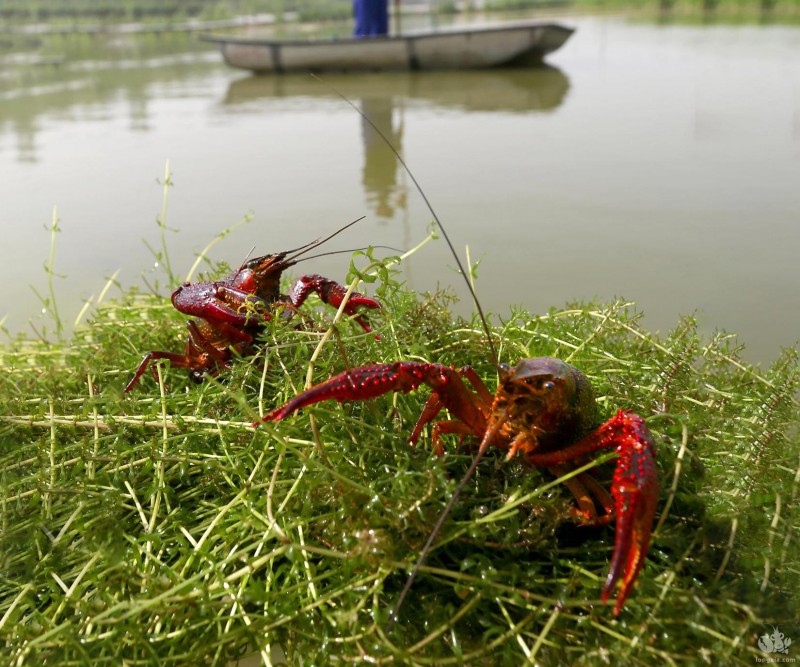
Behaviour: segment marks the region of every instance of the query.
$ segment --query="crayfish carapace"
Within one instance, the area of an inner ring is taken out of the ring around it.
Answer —
[[[357,221],[354,221],[324,239],[314,241],[298,249],[266,255],[249,260],[222,281],[184,282],[171,295],[172,304],[179,311],[194,318],[187,322],[188,336],[184,352],[150,351],[145,355],[124,391],[130,392],[153,360],[168,359],[174,367],[188,368],[191,379],[198,382],[206,375],[216,376],[222,368],[228,368],[233,357],[251,355],[256,337],[278,308],[285,308],[290,312],[298,309],[312,292],[317,293],[323,302],[335,308],[340,308],[347,290],[338,283],[316,274],[303,275],[291,285],[288,295],[281,295],[280,284],[283,271],[297,263],[300,256],[325,242]],[[366,317],[358,312],[359,307],[380,308],[381,304],[376,300],[353,291],[346,303],[343,312],[351,317],[368,333],[371,329]]]
[[[355,401],[380,396],[390,392],[409,392],[424,384],[433,389],[408,440],[414,445],[426,425],[432,422],[432,445],[437,453],[442,453],[441,436],[449,433],[480,438],[479,456],[490,446],[506,450],[509,459],[519,452],[531,466],[545,468],[557,477],[567,476],[591,452],[615,448],[618,456],[610,494],[586,471],[563,480],[576,499],[575,518],[584,525],[604,524],[616,517],[615,549],[601,598],[606,601],[620,582],[613,614],[619,614],[644,564],[657,505],[659,487],[653,438],[640,415],[621,410],[597,428],[595,401],[591,384],[580,370],[558,359],[544,357],[524,360],[514,367],[500,364],[498,388],[494,396],[470,366],[457,370],[445,365],[412,361],[362,366],[341,373],[301,393],[262,418],[266,422],[282,420],[298,410],[324,400]],[[447,409],[454,419],[433,422],[442,409]]]

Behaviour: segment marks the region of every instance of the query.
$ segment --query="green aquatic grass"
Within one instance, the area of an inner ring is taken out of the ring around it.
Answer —
[[[224,665],[256,652],[266,664],[306,665],[375,662],[407,665],[638,664],[752,664],[762,654],[756,640],[776,626],[799,642],[800,451],[797,353],[786,350],[769,369],[752,368],[738,357],[735,339],[723,334],[702,340],[689,318],[664,337],[647,332],[630,302],[575,304],[538,316],[519,310],[492,317],[501,362],[550,354],[582,367],[596,387],[603,416],[625,406],[645,416],[656,438],[662,486],[657,526],[646,567],[619,620],[598,600],[613,546],[613,530],[580,528],[569,522],[570,495],[546,473],[490,453],[464,492],[394,625],[386,618],[429,532],[470,460],[471,450],[451,440],[445,457],[431,456],[427,435],[417,449],[405,442],[428,393],[423,391],[349,404],[321,404],[281,423],[253,429],[250,422],[303,388],[313,356],[313,381],[358,364],[409,359],[473,365],[491,388],[496,380],[480,323],[454,317],[449,294],[410,293],[387,269],[366,289],[385,303],[374,319],[381,341],[313,304],[289,322],[280,317],[266,330],[260,354],[239,361],[219,379],[192,385],[184,371],[158,366],[160,383],[147,373],[131,395],[121,393],[145,350],[182,350],[186,322],[165,297],[132,291],[101,307],[67,344],[18,339],[0,348],[0,500],[2,504],[0,590],[0,663],[11,665]],[[608,455],[597,474],[607,480],[614,463]],[[363,267],[372,261],[363,255],[353,261]]]

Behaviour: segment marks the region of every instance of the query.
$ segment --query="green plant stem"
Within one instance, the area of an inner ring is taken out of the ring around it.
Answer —
[[[176,277],[172,269],[169,257],[168,245],[166,239],[167,223],[167,213],[169,189],[173,184],[171,179],[170,164],[169,160],[166,160],[164,175],[163,186],[162,209],[157,221],[160,230],[161,244],[161,256],[164,267],[167,273],[170,285],[176,284]]]
[[[59,313],[58,308],[55,290],[55,267],[56,235],[60,231],[57,207],[54,207],[50,232],[50,248],[48,262],[45,268],[48,276],[49,300],[49,310],[55,323],[57,339],[62,340],[63,336],[63,324]]]

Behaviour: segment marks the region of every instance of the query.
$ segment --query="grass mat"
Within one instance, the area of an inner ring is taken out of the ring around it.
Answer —
[[[312,353],[333,315],[318,304],[288,322],[279,317],[270,325],[258,356],[238,360],[219,380],[193,385],[182,370],[159,366],[160,385],[147,373],[131,395],[121,393],[145,350],[183,350],[186,320],[163,298],[133,292],[104,307],[64,345],[20,338],[0,348],[0,500],[2,504],[0,590],[0,663],[10,665],[225,665],[254,652],[267,664],[521,665],[751,664],[766,656],[757,640],[777,627],[800,643],[800,622],[798,367],[796,351],[787,351],[767,370],[752,368],[738,358],[735,339],[722,334],[703,341],[689,318],[660,338],[643,329],[631,303],[573,305],[538,316],[518,310],[493,319],[502,362],[513,363],[528,356],[557,356],[581,368],[593,382],[604,419],[623,406],[644,415],[656,439],[662,488],[656,529],[645,568],[619,619],[598,599],[613,547],[613,528],[580,528],[569,520],[572,498],[547,472],[489,453],[463,494],[394,624],[386,617],[439,514],[470,461],[471,449],[451,439],[445,457],[432,456],[427,434],[416,449],[405,442],[428,394],[426,390],[350,404],[323,403],[283,422],[253,430],[250,422],[303,388]],[[316,360],[313,376],[316,382],[351,365],[407,359],[473,366],[492,389],[497,382],[479,323],[453,317],[448,294],[417,295],[385,276],[372,290],[385,305],[375,320],[381,341],[342,321]],[[600,458],[597,474],[608,483],[614,454]]]

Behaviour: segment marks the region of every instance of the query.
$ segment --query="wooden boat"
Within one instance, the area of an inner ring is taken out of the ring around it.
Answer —
[[[221,35],[202,35],[201,39],[218,44],[225,60],[231,66],[261,73],[278,73],[294,71],[351,71],[471,69],[524,64],[539,64],[544,57],[564,44],[574,30],[558,24],[534,22],[516,22],[493,26],[473,27],[372,38],[319,40],[292,40],[280,41]]]

